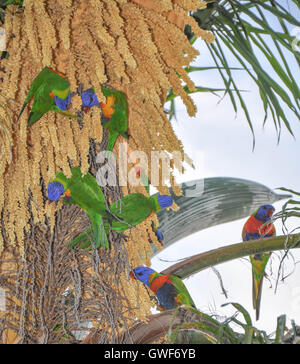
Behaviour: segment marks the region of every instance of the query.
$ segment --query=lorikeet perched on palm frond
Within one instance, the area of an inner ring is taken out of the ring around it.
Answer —
[[[276,235],[275,227],[270,221],[275,210],[275,208],[271,205],[262,205],[249,217],[245,224],[243,228],[242,235],[243,241],[256,240],[271,237]],[[253,306],[256,311],[256,320],[260,319],[259,318],[260,310],[260,305],[262,290],[263,280],[265,273],[266,266],[272,253],[263,253],[250,256],[250,260],[252,265],[253,285]]]

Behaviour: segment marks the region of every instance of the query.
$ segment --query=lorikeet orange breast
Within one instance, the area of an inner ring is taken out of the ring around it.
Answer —
[[[269,237],[274,235],[275,231],[274,224],[264,225],[264,223],[253,216],[251,215],[248,219],[243,228],[242,236],[244,241],[247,240],[255,240],[253,239],[247,239],[247,235],[249,237],[252,235],[258,235],[258,237],[256,238],[263,237]]]
[[[117,139],[119,135],[127,139],[129,138],[128,131],[128,106],[126,96],[123,92],[117,90],[113,90],[105,87],[101,87],[102,91],[106,99],[106,103],[100,103],[102,111],[102,115],[104,123],[103,126],[108,129],[108,139],[107,150],[111,152]]]

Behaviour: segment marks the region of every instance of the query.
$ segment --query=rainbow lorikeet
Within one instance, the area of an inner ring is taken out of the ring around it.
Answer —
[[[85,113],[87,113],[93,105],[94,106],[99,106],[100,104],[93,88],[90,88],[82,93],[81,95],[82,103],[82,108]]]
[[[121,233],[137,225],[142,222],[153,212],[157,212],[169,207],[174,203],[171,197],[167,195],[156,195],[151,197],[147,197],[139,193],[134,193],[125,196],[118,201],[111,204],[106,214],[102,214],[104,221],[104,227],[107,234],[110,230]],[[85,232],[81,234],[72,241],[69,246],[72,248],[79,243],[81,248],[86,248],[91,246],[90,238],[91,236],[91,228],[88,228]]]
[[[155,294],[158,300],[160,310],[167,310],[172,309],[180,305],[189,305],[195,307],[195,305],[186,287],[180,278],[174,275],[166,275],[159,273],[148,267],[141,266],[135,268],[130,272],[130,276],[134,279],[138,279],[152,290]]]
[[[157,195],[150,198],[138,193],[128,195],[107,207],[105,197],[95,178],[89,173],[83,176],[79,167],[71,168],[72,176],[68,178],[61,172],[57,173],[56,177],[48,185],[48,199],[51,201],[56,201],[63,195],[63,204],[76,204],[86,211],[91,221],[91,227],[74,239],[70,244],[70,249],[80,243],[82,248],[91,246],[91,241],[94,237],[96,247],[102,246],[108,247],[107,233],[112,230],[120,233],[144,221],[153,211],[157,212],[164,208],[170,207],[173,203],[171,196]]]
[[[57,173],[56,177],[48,185],[48,197],[50,201],[56,201],[63,195],[63,204],[75,204],[79,206],[88,214],[91,224],[89,231],[89,238],[90,240],[94,239],[97,249],[100,245],[106,248],[109,246],[103,223],[102,216],[110,216],[106,209],[105,196],[97,183],[95,178],[89,173],[83,176],[79,167],[71,168],[72,175],[71,178],[67,178],[62,172]]]
[[[106,98],[106,103],[101,102],[100,105],[102,110],[103,126],[108,129],[108,133],[109,135],[107,149],[108,151],[112,151],[117,138],[120,135],[127,139],[129,138],[128,129],[128,106],[125,94],[122,92],[117,90],[113,90],[105,87],[100,88]]]
[[[55,111],[69,117],[80,118],[67,112],[66,111],[71,101],[70,86],[69,82],[64,75],[46,66],[37,76],[34,80],[29,90],[17,120],[18,121],[28,102],[34,97],[34,100],[28,122],[28,126],[30,126],[36,122],[45,114],[50,111]]]
[[[244,225],[243,229],[242,234],[243,241],[256,240],[271,237],[276,235],[275,226],[271,223],[271,219],[275,209],[272,205],[262,205],[250,216]],[[249,257],[252,265],[253,285],[253,306],[256,311],[256,320],[260,319],[259,318],[260,310],[260,305],[262,290],[263,280],[265,273],[265,269],[271,255],[271,253],[259,253]]]

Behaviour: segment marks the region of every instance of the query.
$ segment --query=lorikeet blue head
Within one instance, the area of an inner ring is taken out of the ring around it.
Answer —
[[[65,191],[63,184],[57,181],[53,181],[48,184],[48,199],[52,201],[57,201],[60,197]]]
[[[88,112],[90,108],[90,107],[99,105],[99,102],[97,96],[92,88],[85,91],[81,94],[82,102],[82,107],[84,112]]]
[[[157,194],[159,195],[152,196],[149,198],[153,201],[154,205],[154,209],[156,213],[157,212],[161,211],[161,210],[169,207],[172,206],[173,202],[173,200],[171,196],[167,195],[161,195]]]
[[[150,275],[151,275],[156,272],[152,269],[148,267],[141,266],[133,269],[130,273],[131,278],[140,280],[143,283],[148,286],[150,285],[149,280],[150,282]]]
[[[167,195],[158,195],[157,198],[157,200],[161,208],[164,209],[170,207],[173,203],[172,197]]]
[[[57,96],[54,97],[54,101],[56,105],[60,110],[65,111],[67,110],[70,104],[71,100],[71,95],[69,91],[68,97],[66,99],[62,99]]]
[[[275,210],[275,208],[271,205],[267,204],[259,207],[257,211],[253,214],[255,218],[259,220],[264,223],[270,220],[271,220],[273,214]]]

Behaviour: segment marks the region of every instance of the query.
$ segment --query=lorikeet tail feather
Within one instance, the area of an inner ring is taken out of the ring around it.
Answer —
[[[94,240],[95,244],[95,248],[97,248],[101,246],[104,248],[108,248],[109,247],[109,243],[107,237],[106,231],[104,230],[104,226],[102,221],[95,221],[86,231],[80,234],[74,239],[73,239],[69,245],[69,249],[73,249],[75,246],[79,246],[81,250],[82,249],[86,249],[87,248],[92,249],[92,241]],[[101,216],[100,219],[102,220]]]
[[[262,293],[263,279],[263,277],[262,276],[259,280],[255,279],[254,274],[253,272],[253,278],[252,276],[253,282],[253,294],[252,292],[253,298],[253,307],[256,311],[256,320],[259,320],[260,312],[260,305]]]
[[[108,140],[107,151],[113,152],[112,151],[114,146],[117,138],[119,134],[116,132],[113,133],[109,132],[109,136]]]
[[[85,248],[92,244],[90,242],[90,241],[92,237],[92,230],[90,226],[85,232],[80,234],[74,239],[73,239],[69,245],[69,249],[73,249],[75,246],[80,244],[80,248]]]
[[[32,125],[40,119],[43,115],[43,113],[31,112],[29,118],[28,122],[28,126],[31,126]]]
[[[102,218],[99,214],[94,221],[92,223],[92,229],[94,233],[95,245],[96,249],[97,248],[101,246],[104,248],[109,248],[109,245]]]
[[[27,102],[25,102],[22,107],[18,116],[17,121],[18,122],[27,104]]]

